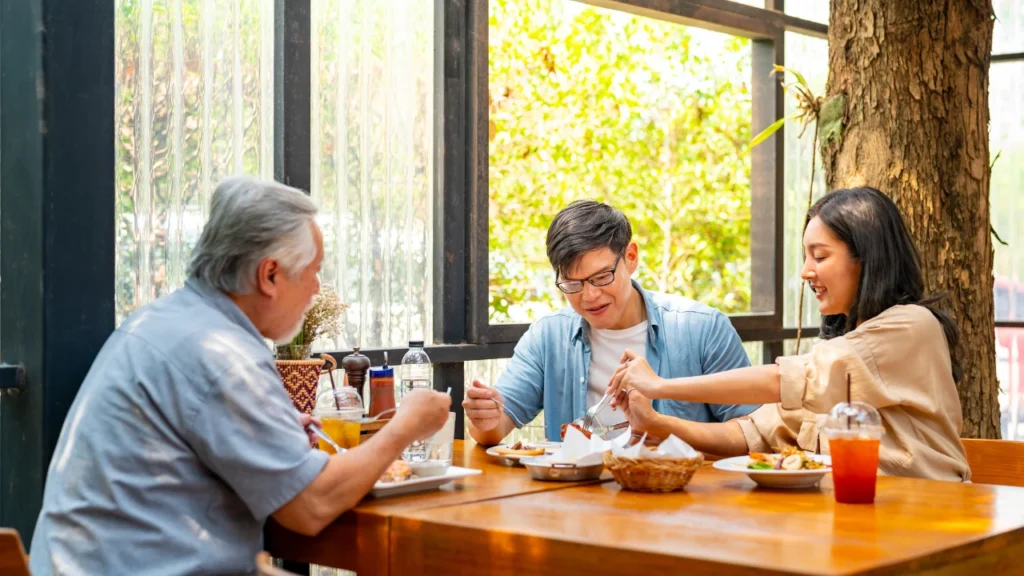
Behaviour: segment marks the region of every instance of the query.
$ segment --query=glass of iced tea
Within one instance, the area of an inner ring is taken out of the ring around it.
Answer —
[[[342,386],[335,390],[327,390],[319,395],[313,415],[321,421],[323,431],[336,443],[345,450],[358,446],[360,442],[361,422],[363,418],[363,410],[362,401],[355,389],[349,386]],[[319,449],[331,454],[336,453],[335,449],[321,439],[317,441]]]
[[[878,411],[866,403],[858,402],[836,404],[831,412],[822,433],[828,442],[832,463],[832,475],[836,502],[847,504],[869,504],[874,502],[879,461],[880,441],[884,431]]]

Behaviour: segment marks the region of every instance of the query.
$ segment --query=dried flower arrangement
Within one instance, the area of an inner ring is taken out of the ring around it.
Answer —
[[[341,316],[349,306],[342,303],[336,291],[332,285],[324,285],[314,299],[312,306],[306,313],[302,329],[288,345],[277,346],[277,358],[283,360],[300,360],[310,358],[312,344],[318,339],[324,336],[334,336],[340,333],[341,327]]]

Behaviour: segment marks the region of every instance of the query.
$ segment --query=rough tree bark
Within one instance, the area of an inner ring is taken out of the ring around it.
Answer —
[[[963,409],[965,437],[998,438],[1000,433],[995,360],[993,292],[993,248],[990,234],[988,121],[988,79],[993,27],[992,0],[954,0],[947,2],[912,0],[831,0],[829,35],[829,75],[827,95],[841,112],[842,128],[823,134],[822,153],[828,189],[865,185],[876,187],[891,196],[899,207],[922,254],[927,291],[949,293],[947,304],[962,332],[957,351],[965,372],[959,391]]]

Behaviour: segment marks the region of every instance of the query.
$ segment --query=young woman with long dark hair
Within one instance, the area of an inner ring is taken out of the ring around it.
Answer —
[[[919,255],[895,204],[877,189],[864,187],[836,190],[817,201],[807,215],[803,237],[805,260],[801,273],[816,295],[822,316],[820,340],[807,354],[777,358],[777,363],[688,378],[662,379],[642,359],[627,351],[609,386],[635,429],[662,437],[673,433],[700,450],[722,457],[794,445],[811,452],[820,450],[818,426],[832,406],[847,399],[847,375],[853,401],[864,401],[879,410],[885,430],[880,449],[880,470],[883,474],[962,481],[971,478],[959,434],[963,423],[956,385],[962,373],[954,352],[959,332],[952,318],[936,306],[938,298],[925,296]],[[721,423],[696,423],[659,415],[651,409],[649,398],[716,403],[765,404],[748,416]]]

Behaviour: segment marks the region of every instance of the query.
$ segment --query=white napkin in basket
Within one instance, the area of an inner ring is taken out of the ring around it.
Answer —
[[[628,441],[630,434],[623,434],[610,441],[602,439],[595,435],[588,439],[585,435],[573,426],[569,426],[560,448],[550,456],[549,461],[553,463],[574,463],[578,466],[586,466],[600,464],[603,460],[603,453],[608,450],[612,450]]]
[[[669,435],[655,450],[651,450],[644,446],[642,442],[629,447],[611,446],[612,454],[617,457],[621,457],[634,459],[641,458],[662,458],[689,459],[698,457],[701,454],[693,448],[691,446],[674,435]]]

